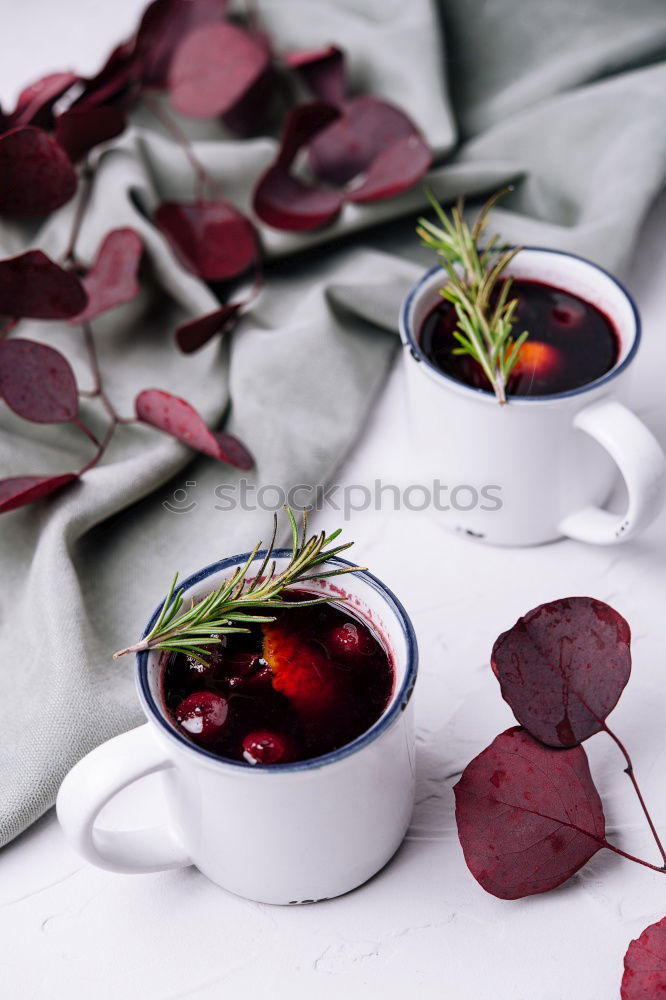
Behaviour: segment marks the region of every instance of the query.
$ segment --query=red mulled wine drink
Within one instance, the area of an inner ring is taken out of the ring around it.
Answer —
[[[366,622],[354,616],[344,604],[297,605],[314,595],[294,590],[285,599],[296,606],[278,609],[274,622],[250,627],[250,632],[224,635],[220,644],[213,646],[206,665],[185,654],[165,655],[163,690],[165,705],[176,728],[194,743],[223,758],[255,764],[285,763],[318,757],[353,741],[376,722],[390,701],[395,676],[390,655]]]
[[[541,396],[571,391],[594,381],[612,369],[618,359],[620,348],[619,337],[610,319],[594,305],[575,295],[541,282],[517,278],[512,281],[510,296],[518,301],[514,326],[515,337],[525,330],[530,334],[520,350],[519,358],[508,380],[507,396]],[[455,353],[458,344],[453,334],[457,324],[456,311],[450,302],[442,300],[425,319],[420,332],[420,345],[427,358],[442,372],[471,387],[492,391],[481,366],[469,355]]]

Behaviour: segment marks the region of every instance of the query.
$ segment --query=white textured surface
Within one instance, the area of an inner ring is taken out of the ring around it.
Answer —
[[[0,992],[3,998],[174,1000],[181,997],[213,998],[416,997],[441,1000],[610,1000],[618,996],[623,954],[630,939],[666,912],[666,883],[662,876],[602,852],[563,889],[518,903],[498,901],[483,892],[466,870],[455,833],[452,786],[461,767],[512,721],[487,663],[496,635],[536,603],[571,594],[588,594],[610,602],[628,618],[634,631],[634,674],[611,722],[632,751],[637,773],[661,831],[666,834],[665,636],[666,578],[666,513],[641,540],[621,548],[596,549],[569,542],[519,552],[484,548],[443,533],[426,514],[388,511],[355,514],[345,531],[357,540],[357,556],[399,593],[413,617],[421,646],[421,674],[416,694],[418,729],[418,800],[409,838],[388,868],[366,886],[348,896],[312,907],[279,908],[249,903],[220,891],[194,870],[140,877],[116,876],[83,865],[64,843],[52,813],[0,854]],[[635,397],[639,412],[664,442],[666,438],[666,283],[666,198],[650,221],[630,283],[644,315],[645,341],[636,363]],[[403,433],[403,379],[397,368],[360,445],[341,471],[341,483],[371,483],[378,477],[404,482],[409,452]],[[615,747],[600,734],[588,744],[593,771],[605,803],[610,838],[628,850],[656,859]],[[59,4],[62,62],[91,70],[107,43],[94,41],[131,25],[138,2],[75,4]],[[3,58],[0,93],[8,101],[24,78],[28,51],[32,76],[53,68],[55,17],[42,18],[47,6],[34,0],[12,8],[14,40]],[[83,60],[77,36],[91,39]],[[127,805],[148,809],[143,793]]]

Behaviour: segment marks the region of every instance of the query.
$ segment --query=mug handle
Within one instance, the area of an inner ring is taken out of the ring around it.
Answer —
[[[95,825],[99,813],[120,791],[141,778],[175,766],[156,741],[147,723],[137,728],[114,738],[96,748],[75,765],[65,778],[58,793],[56,807],[59,822],[69,842],[87,861],[103,869],[126,874],[155,872],[186,866],[192,863],[171,828],[166,825],[139,830],[119,831],[100,829]]]
[[[598,507],[588,506],[564,518],[558,528],[563,534],[574,539],[597,544],[608,545],[625,541],[649,525],[659,513],[666,497],[666,460],[660,445],[655,437],[633,412],[619,402],[611,400],[594,403],[578,411],[572,425],[588,434],[606,449],[617,465],[625,481],[628,494],[628,505],[625,514],[617,515]]]

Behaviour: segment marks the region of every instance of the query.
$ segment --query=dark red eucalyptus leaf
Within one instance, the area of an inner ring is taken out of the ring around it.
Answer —
[[[264,222],[278,229],[290,231],[304,231],[314,229],[331,222],[338,215],[343,203],[343,197],[339,192],[310,185],[289,173],[290,169],[299,151],[321,130],[325,128],[338,117],[339,112],[333,106],[318,102],[313,102],[296,107],[288,114],[283,131],[279,153],[274,164],[265,171],[254,188],[253,206],[256,213]]]
[[[164,391],[156,389],[147,389],[138,395],[135,402],[137,418],[161,430],[189,446],[218,460],[223,461],[242,469],[250,469],[253,464],[253,458],[242,443],[232,436],[221,432],[216,433],[209,430],[201,417],[193,407],[184,400]]]
[[[118,45],[111,53],[100,71],[85,82],[82,94],[74,101],[74,106],[98,106],[111,103],[127,107],[139,93],[140,73],[138,60],[135,49],[135,40],[131,39]]]
[[[261,39],[230,23],[222,22],[202,26],[189,32],[177,47],[170,65],[168,82],[171,104],[182,114],[196,118],[211,118],[228,112],[268,68],[270,55]]]
[[[256,134],[268,119],[279,102],[281,81],[272,63],[230,109],[220,118],[226,127],[241,137],[246,137]]]
[[[287,116],[283,129],[279,151],[276,163],[285,168],[289,168],[293,163],[299,151],[306,145],[319,133],[339,117],[339,112],[334,106],[318,101],[300,105],[292,109]]]
[[[49,495],[64,487],[78,478],[74,472],[57,476],[21,476],[0,480],[0,513],[4,513],[29,504]]]
[[[95,146],[122,133],[126,125],[126,116],[123,108],[102,106],[96,107],[77,106],[69,109],[56,119],[55,128],[55,137],[72,161],[76,162]]]
[[[213,435],[220,451],[221,460],[222,460],[235,467],[245,471],[250,470],[254,465],[254,459],[252,455],[242,442],[234,436],[224,431],[214,431]]]
[[[400,139],[419,134],[415,125],[405,113],[387,102],[368,96],[363,96],[346,102],[342,109],[342,115],[328,128],[315,137],[309,147],[309,157],[313,172],[321,180],[340,185],[344,185],[358,175],[366,173],[375,159],[385,150]]]
[[[181,263],[195,274],[207,281],[219,281],[226,280],[244,273],[257,259],[258,249],[254,228],[251,222],[229,203],[221,200],[186,203],[166,202],[159,206],[154,217],[155,226],[165,235]]]
[[[136,53],[141,66],[141,78],[144,85],[162,87],[166,85],[169,66],[175,49],[188,32],[196,27],[222,20],[226,15],[228,7],[228,0],[155,0],[146,9],[142,17],[137,34]]]
[[[536,738],[551,746],[573,746],[600,731],[606,718],[616,704],[629,678],[631,668],[630,629],[626,620],[607,604],[588,597],[573,597],[544,604],[532,610],[498,638],[492,652],[492,667],[500,683],[502,694],[519,722]]]
[[[289,231],[306,231],[315,229],[328,224],[338,215],[343,203],[342,195],[333,190],[313,187],[294,177],[284,168],[277,164],[267,170],[260,179],[255,189],[253,203],[256,214],[267,224],[277,229]]]
[[[33,124],[46,128],[51,128],[53,123],[52,108],[55,101],[65,93],[70,87],[80,79],[77,75],[71,72],[61,72],[48,75],[35,82],[24,89],[19,96],[15,110],[9,117],[8,128]]]
[[[592,780],[586,755],[582,746],[557,750],[543,746],[522,729],[516,727],[501,734],[467,766],[455,787],[456,817],[459,838],[469,870],[485,890],[499,898],[515,899],[554,889],[572,876],[604,845],[605,823],[601,800]]]
[[[48,214],[68,201],[75,192],[77,183],[76,173],[70,159],[57,141],[38,128],[28,126],[10,131],[0,137],[0,213],[21,216],[36,216]]]
[[[621,987],[621,1000],[666,1000],[666,917],[645,929],[638,938],[631,942],[624,958],[624,972]]]
[[[229,303],[211,313],[197,318],[180,325],[177,329],[175,335],[178,346],[185,353],[192,353],[200,348],[217,334],[226,334],[234,328],[238,320],[242,303]]]
[[[139,293],[137,274],[143,251],[143,243],[139,234],[133,229],[127,227],[114,230],[108,233],[101,245],[95,263],[82,281],[88,297],[88,303],[84,310],[70,319],[71,324],[79,324],[86,323],[107,310],[134,299]]]
[[[41,250],[30,250],[16,257],[0,261],[0,314],[10,316],[43,319],[64,319],[81,312],[87,303],[87,294],[79,278],[74,274],[65,270],[51,260]]]
[[[78,397],[76,381],[72,369],[64,356],[52,347],[25,339],[16,338],[0,342],[0,394],[8,405],[17,415],[35,423],[60,423],[72,420],[78,415]]]
[[[418,135],[411,135],[400,139],[377,156],[363,176],[359,178],[360,183],[351,187],[347,193],[348,200],[357,203],[368,202],[395,196],[418,182],[425,174],[432,162],[432,150]]]
[[[336,105],[343,103],[345,96],[345,78],[344,55],[341,49],[334,45],[329,45],[316,50],[298,51],[287,52],[283,57],[284,64],[299,74],[315,97],[323,101]]]

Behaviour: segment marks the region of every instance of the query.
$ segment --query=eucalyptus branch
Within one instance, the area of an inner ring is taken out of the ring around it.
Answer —
[[[114,659],[132,652],[155,649],[191,655],[205,662],[210,654],[209,646],[219,643],[224,634],[250,631],[249,626],[275,621],[275,615],[270,612],[285,606],[284,593],[295,583],[322,579],[347,573],[361,571],[363,567],[353,566],[330,570],[318,570],[329,560],[349,548],[353,542],[331,545],[341,533],[341,528],[328,535],[323,532],[307,538],[307,512],[303,511],[302,533],[291,509],[285,506],[292,533],[292,551],[288,565],[279,573],[272,557],[277,533],[277,516],[275,516],[273,535],[258,572],[249,580],[248,573],[262,545],[259,541],[243,565],[239,567],[212,592],[182,612],[184,589],[176,590],[178,573],[174,578],[155,625],[147,636],[139,642],[114,653]],[[330,598],[322,597],[291,603],[295,607],[306,607],[327,602]]]
[[[180,147],[191,166],[195,177],[195,199],[204,200],[207,186],[216,197],[223,197],[222,187],[209,173],[196,155],[189,138],[161,101],[158,95],[147,88],[142,95],[144,104]]]
[[[77,264],[75,248],[89,202],[94,178],[94,172],[87,158],[81,170],[79,190],[76,204],[72,218],[72,222],[67,245],[60,258],[62,265]]]
[[[506,402],[506,387],[509,376],[518,359],[521,347],[528,335],[526,330],[514,339],[512,332],[518,300],[509,300],[512,279],[504,277],[507,267],[521,248],[498,250],[498,236],[492,237],[483,250],[479,248],[479,242],[486,228],[489,211],[507,189],[498,192],[484,204],[471,230],[463,218],[464,203],[460,198],[448,216],[431,191],[425,190],[440,225],[423,218],[419,219],[417,232],[425,246],[435,250],[448,279],[439,293],[454,306],[457,318],[457,328],[452,332],[458,344],[453,353],[469,355],[480,365],[501,405]]]

